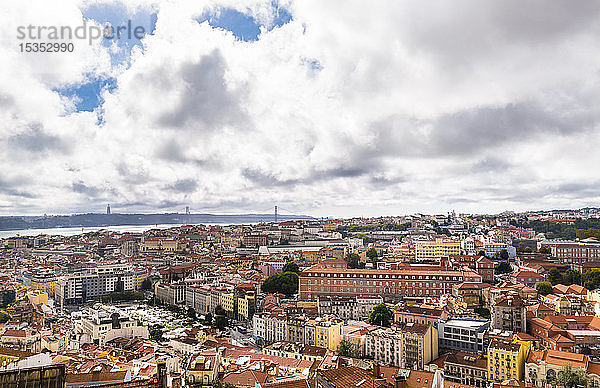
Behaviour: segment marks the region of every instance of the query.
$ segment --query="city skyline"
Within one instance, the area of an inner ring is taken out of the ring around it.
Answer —
[[[450,5],[440,2],[416,6],[406,1],[392,4],[331,3],[259,0],[243,6],[228,1],[178,2],[140,0],[133,3],[69,1],[58,4],[9,2],[0,29],[7,38],[0,45],[6,67],[0,80],[1,138],[0,215],[28,215],[102,212],[108,202],[116,212],[171,212],[188,205],[200,213],[250,213],[278,205],[292,213],[323,217],[343,217],[445,212],[486,213],[548,209],[565,209],[600,206],[599,182],[593,175],[599,162],[598,72],[596,43],[600,4],[586,1],[573,8],[569,2],[494,2],[458,1]],[[19,52],[19,26],[89,26],[139,26],[145,33],[142,39],[74,40],[73,52],[43,53]]]

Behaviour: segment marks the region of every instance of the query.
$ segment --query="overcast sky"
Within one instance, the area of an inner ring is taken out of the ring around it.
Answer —
[[[0,215],[103,212],[108,202],[115,212],[152,212],[183,211],[188,204],[193,212],[232,213],[269,211],[277,203],[283,212],[327,216],[360,216],[446,212],[488,212],[599,206],[600,192],[600,111],[600,1],[499,0],[495,1],[246,1],[241,5],[234,1],[65,1],[4,0],[0,20],[2,69],[0,79]],[[21,53],[19,44],[37,41],[16,39],[18,26],[33,26],[125,25],[129,19],[148,33],[141,39],[74,41],[74,53]]]

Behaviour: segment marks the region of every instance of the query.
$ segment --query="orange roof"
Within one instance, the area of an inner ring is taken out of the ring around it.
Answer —
[[[600,363],[596,363],[590,362],[589,361],[587,370],[589,374],[594,374],[600,376]]]
[[[587,364],[587,356],[582,354],[561,351],[555,350],[546,350],[545,359],[543,360],[550,364],[562,366],[570,364],[575,368],[586,368]]]

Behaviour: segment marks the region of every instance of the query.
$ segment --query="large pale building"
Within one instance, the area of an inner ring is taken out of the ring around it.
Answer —
[[[425,365],[438,357],[438,338],[437,330],[433,325],[413,323],[408,323],[398,327],[375,329],[367,334],[365,350],[367,356],[371,357],[376,361],[388,365],[409,369],[417,369],[422,370]]]
[[[464,282],[470,282],[481,283],[482,276],[470,270],[440,270],[438,266],[437,269],[415,269],[411,268],[395,270],[354,269],[324,268],[311,268],[302,272],[299,281],[299,299],[306,300],[312,300],[322,297],[381,297],[387,301],[403,298],[422,298],[430,296],[438,296],[452,293],[452,285]]]
[[[461,242],[458,240],[442,238],[436,238],[435,240],[417,241],[414,242],[415,246],[415,257],[417,261],[422,260],[434,260],[439,261],[443,258],[452,255],[459,255],[461,250]]]
[[[135,285],[135,273],[126,267],[120,267],[108,266],[106,267],[98,267],[91,273],[80,273],[72,275],[63,276],[56,281],[55,290],[55,298],[58,305],[83,304],[100,296],[106,295],[113,292],[134,291]]]

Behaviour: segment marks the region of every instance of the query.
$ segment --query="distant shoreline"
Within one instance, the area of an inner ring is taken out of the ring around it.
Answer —
[[[244,214],[230,215],[208,214],[183,214],[177,213],[155,214],[128,214],[114,213],[112,214],[78,214],[67,216],[0,216],[0,232],[10,232],[14,234],[31,235],[27,231],[47,230],[60,231],[60,230],[91,229],[97,230],[104,229],[142,227],[150,230],[153,225],[169,225],[174,226],[202,224],[225,225],[254,224],[262,222],[275,222],[275,214]],[[302,220],[300,219],[310,220],[315,218],[309,216],[297,215],[279,215],[276,221]],[[0,235],[5,235],[8,233],[1,233]]]

